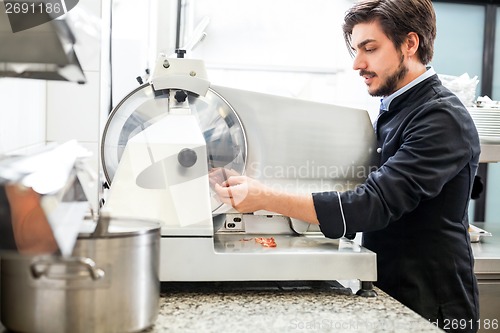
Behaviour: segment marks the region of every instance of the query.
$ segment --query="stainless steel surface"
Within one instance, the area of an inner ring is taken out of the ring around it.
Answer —
[[[53,256],[31,256],[3,255],[1,259],[1,319],[4,326],[11,330],[21,332],[136,332],[154,324],[158,314],[159,291],[159,248],[160,230],[158,224],[139,221],[123,221],[111,221],[109,232],[95,239],[90,233],[82,233],[77,242],[71,258],[65,258]]]
[[[480,278],[478,282],[480,298],[480,311],[481,327],[478,332],[500,332],[500,316],[499,312],[500,302],[500,275],[494,280],[489,280]]]
[[[74,49],[75,39],[67,22],[63,19],[54,20],[22,31],[12,32],[8,16],[4,10],[0,14],[0,39],[2,43],[0,50],[0,76],[50,80],[60,80],[85,83],[86,79]],[[17,15],[15,19],[31,19],[29,15]],[[17,21],[17,25],[22,24]]]
[[[160,277],[161,281],[268,281],[313,280],[345,280],[358,279],[362,281],[376,281],[377,274],[375,253],[371,252],[348,240],[330,240],[323,237],[303,236],[273,235],[277,244],[277,248],[265,248],[250,241],[241,241],[249,236],[236,235],[217,235],[213,238],[187,238],[163,237],[161,241],[161,258]],[[272,235],[253,235],[258,236],[269,237]],[[175,253],[182,253],[182,256],[173,254]]]
[[[474,253],[475,263],[474,271],[478,280],[480,299],[480,310],[481,326],[479,332],[485,332],[500,331],[500,237],[500,223],[480,223],[476,222],[475,225],[492,233],[491,237],[483,237],[480,242],[472,244],[472,248]]]
[[[246,220],[244,228],[250,232],[224,232],[225,213],[214,217],[214,229],[223,231],[211,237],[161,237],[161,250],[160,281],[270,281],[313,280],[346,280],[377,281],[376,254],[347,239],[327,239],[319,233],[295,234],[285,217],[278,216],[257,218],[253,217]],[[255,237],[274,237],[277,247],[267,248],[255,242]],[[268,219],[267,224],[261,219]]]
[[[131,92],[115,109],[106,124],[101,146],[101,153],[105,175],[111,186],[106,203],[114,214],[122,212],[135,216],[150,214],[161,201],[161,208],[169,207],[169,214],[160,215],[162,224],[160,281],[173,281],[356,280],[367,282],[376,281],[376,255],[351,241],[326,239],[317,228],[310,228],[308,224],[269,212],[257,212],[263,216],[243,215],[244,224],[238,232],[221,229],[227,213],[231,213],[227,205],[217,207],[200,223],[181,223],[180,213],[202,211],[206,198],[212,196],[203,177],[197,177],[204,182],[193,187],[186,181],[179,188],[175,182],[155,192],[138,184],[138,176],[149,167],[149,160],[158,150],[169,156],[177,155],[181,148],[203,134],[207,148],[207,170],[222,168],[231,173],[245,174],[261,180],[270,186],[291,192],[308,193],[320,191],[351,189],[364,181],[376,163],[375,135],[367,111],[216,86],[211,86],[206,95],[190,93],[188,88],[190,115],[198,116],[199,126],[189,126],[189,135],[184,131],[173,136],[176,128],[166,126],[180,118],[169,109],[169,95],[190,82],[192,78],[172,76],[163,69],[164,60],[158,63],[160,70],[155,72],[169,77],[152,77],[152,82],[166,82],[170,84],[154,91],[148,83]],[[275,237],[278,246],[266,249],[241,239],[258,236]],[[175,59],[168,68],[180,66],[174,73],[184,73],[190,66],[189,59]],[[176,165],[164,165],[163,174],[175,173],[184,174],[184,170]],[[203,196],[194,201],[194,193]]]
[[[317,191],[333,189],[343,190],[364,181],[374,163],[376,144],[372,125],[366,112],[362,110],[252,92],[217,86],[212,86],[236,111],[245,128],[248,144],[247,171],[248,175],[265,181],[273,185],[296,191]]]
[[[231,234],[250,235],[259,234],[276,235],[280,234],[291,235],[299,235],[300,233],[296,231],[293,227],[292,221],[289,217],[280,215],[268,215],[246,214],[233,214],[229,213],[224,215],[225,219],[220,228],[216,229],[216,234]]]
[[[205,97],[189,93],[188,99],[193,112],[197,117],[207,144],[207,152],[208,156],[207,169],[222,167],[234,170],[240,174],[244,173],[247,150],[246,138],[243,126],[234,110],[222,97],[210,89]],[[101,145],[101,154],[103,169],[107,181],[111,184],[126,145],[129,139],[163,117],[167,115],[169,109],[168,104],[168,95],[161,95],[156,98],[151,85],[145,84],[132,92],[115,108],[109,117],[104,130]],[[220,206],[213,203],[214,210]]]
[[[473,224],[489,232],[493,235],[492,236],[482,238],[480,242],[472,244],[472,249],[474,254],[475,262],[474,270],[476,274],[482,274],[486,275],[491,274],[500,274],[500,226],[496,226],[500,223],[486,223],[476,222]]]
[[[482,145],[481,143],[481,151],[479,163],[484,163],[499,162],[500,160],[500,144],[487,144],[483,143]]]

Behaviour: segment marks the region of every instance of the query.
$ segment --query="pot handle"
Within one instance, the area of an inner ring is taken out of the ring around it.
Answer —
[[[75,257],[73,258],[64,258],[56,260],[52,259],[41,259],[32,263],[30,267],[31,273],[34,278],[37,279],[41,278],[44,274],[48,279],[49,277],[48,272],[51,265],[56,264],[74,264],[84,266],[87,270],[90,276],[94,280],[98,280],[104,277],[105,273],[102,269],[97,267],[95,263],[92,259],[85,257]],[[70,275],[60,276],[65,279],[75,277]]]

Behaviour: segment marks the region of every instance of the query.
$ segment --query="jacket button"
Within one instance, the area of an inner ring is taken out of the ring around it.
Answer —
[[[380,147],[376,149],[376,152],[380,154],[382,151],[382,147],[381,149]]]

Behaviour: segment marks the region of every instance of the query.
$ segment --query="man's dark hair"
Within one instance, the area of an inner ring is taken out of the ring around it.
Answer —
[[[434,42],[436,35],[436,18],[433,6],[430,0],[367,0],[356,3],[346,14],[344,19],[343,30],[344,38],[350,52],[353,54],[351,39],[354,26],[360,23],[369,23],[378,21],[387,37],[392,41],[398,50],[407,37],[408,33],[413,32],[417,33],[420,41],[417,54],[423,64],[427,64],[432,60],[434,49]]]

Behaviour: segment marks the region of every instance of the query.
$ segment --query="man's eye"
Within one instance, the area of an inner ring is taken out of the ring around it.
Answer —
[[[365,52],[370,53],[374,52],[376,50],[374,49],[365,49]]]

